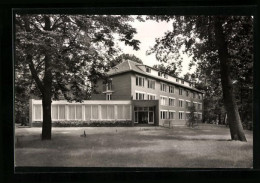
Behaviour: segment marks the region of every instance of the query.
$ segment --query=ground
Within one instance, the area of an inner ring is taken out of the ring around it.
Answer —
[[[52,131],[53,136],[51,141],[40,141],[41,128],[15,128],[16,137],[15,154],[15,162],[16,166],[57,166],[62,167],[66,166],[75,167],[165,167],[198,168],[252,168],[253,164],[253,138],[252,131],[245,130],[247,142],[231,141],[229,129],[224,126],[210,125],[202,125],[196,128],[180,127],[175,127],[171,129],[162,127],[87,127],[53,128]],[[85,130],[87,137],[81,137]]]

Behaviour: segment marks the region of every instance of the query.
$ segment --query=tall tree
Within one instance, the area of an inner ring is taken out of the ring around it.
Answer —
[[[150,16],[149,18],[159,21],[163,20],[167,21],[172,20],[173,30],[166,32],[164,37],[156,40],[156,45],[149,51],[152,53],[156,53],[161,61],[165,61],[165,55],[170,53],[174,56],[179,54],[179,50],[184,46],[185,48],[184,52],[186,52],[189,56],[193,57],[192,64],[196,63],[196,64],[201,71],[208,74],[203,76],[209,77],[213,75],[216,75],[221,84],[224,105],[227,113],[231,135],[231,139],[234,140],[246,141],[242,126],[234,93],[233,84],[234,80],[233,76],[237,74],[235,69],[237,65],[241,64],[249,66],[252,62],[252,59],[253,17],[249,16]],[[242,51],[245,43],[248,47]]]
[[[87,89],[88,79],[94,82],[97,80],[97,77],[102,77],[108,68],[107,65],[111,61],[118,50],[114,43],[115,39],[113,35],[117,35],[118,39],[128,45],[132,46],[135,50],[139,50],[139,41],[132,38],[137,31],[127,23],[133,19],[128,16],[84,15],[50,15],[46,14],[42,15],[28,14],[17,14],[15,19],[16,27],[16,67],[22,69],[30,68],[31,77],[35,83],[42,99],[43,113],[42,140],[47,140],[51,139],[51,106],[52,100],[57,100],[62,93],[67,100],[74,100],[81,101],[83,96],[83,91]],[[73,94],[68,96],[68,92]]]

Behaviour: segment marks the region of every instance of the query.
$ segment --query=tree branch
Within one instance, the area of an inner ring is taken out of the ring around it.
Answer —
[[[27,55],[26,60],[28,64],[29,62],[29,66],[32,76],[36,83],[39,88],[39,89],[43,95],[44,92],[44,87],[42,83],[42,82],[38,76],[37,71],[36,71],[32,60],[32,56],[31,55]]]

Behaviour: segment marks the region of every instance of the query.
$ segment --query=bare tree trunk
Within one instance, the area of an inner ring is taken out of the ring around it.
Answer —
[[[43,80],[44,87],[44,91],[42,100],[43,112],[43,116],[42,135],[42,140],[51,140],[51,131],[52,125],[51,112],[51,108],[52,98],[51,100],[52,95],[51,91],[52,85],[52,75],[49,62],[50,62],[49,56],[46,53],[45,58],[45,74]]]
[[[46,93],[45,93],[42,99],[43,112],[43,116],[42,133],[42,140],[51,140],[51,130],[52,126],[51,111],[51,98],[48,93],[47,95]]]
[[[223,93],[224,103],[225,108],[226,108],[229,125],[232,140],[247,141],[243,131],[243,129],[239,114],[238,109],[234,95],[233,90],[232,81],[230,77],[230,62],[228,57],[228,53],[227,44],[225,40],[225,37],[221,21],[221,17],[214,16],[214,27],[216,44],[218,52],[220,63],[221,81]]]

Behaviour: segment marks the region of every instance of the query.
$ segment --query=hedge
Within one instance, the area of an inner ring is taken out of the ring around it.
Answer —
[[[52,123],[52,127],[124,127],[133,126],[132,121],[53,121]],[[40,121],[36,121],[32,122],[32,127],[42,127],[42,122]]]

